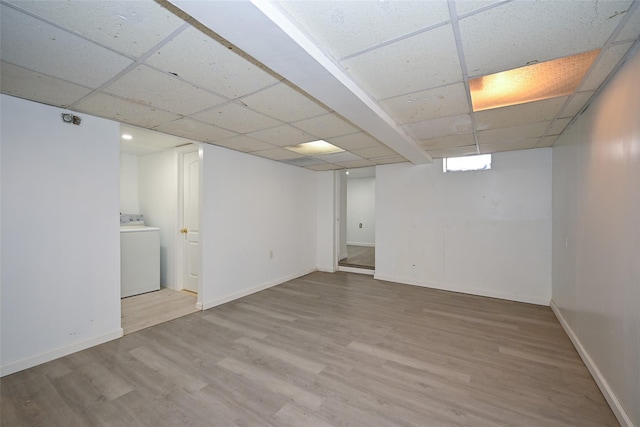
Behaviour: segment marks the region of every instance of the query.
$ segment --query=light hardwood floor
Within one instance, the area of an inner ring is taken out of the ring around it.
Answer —
[[[196,307],[197,295],[183,291],[176,291],[169,289],[163,288],[159,290],[139,295],[128,297],[121,300],[121,323],[125,335],[134,332],[199,311]]]
[[[614,426],[618,423],[550,308],[377,281],[368,275],[317,272],[203,312],[189,315],[1,379],[1,420],[3,426],[35,425],[56,426],[367,426]]]
[[[340,260],[339,265],[342,266],[370,269],[375,269],[375,247],[371,247],[348,245],[347,248],[347,258]]]

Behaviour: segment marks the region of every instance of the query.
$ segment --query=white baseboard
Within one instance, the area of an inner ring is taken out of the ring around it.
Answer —
[[[272,287],[316,271],[316,268],[310,268],[299,273],[290,275],[247,289],[230,294],[220,298],[205,302],[202,305],[202,310],[206,310],[214,307],[249,295]]]
[[[98,336],[90,338],[61,347],[57,348],[32,356],[0,366],[0,376],[4,376],[24,370],[76,352],[119,338],[123,336],[123,328],[118,328],[117,330]]]
[[[325,272],[333,273],[337,270],[334,268],[318,267],[317,266],[316,271]]]
[[[571,328],[553,300],[552,299],[549,305],[572,342],[578,353],[600,389],[612,410],[618,421],[622,427],[635,427],[622,405],[611,388],[608,382],[589,355],[577,336]]]
[[[375,274],[375,270],[354,267],[342,266],[338,266],[338,271],[342,272],[346,272],[362,274],[373,275]]]
[[[549,301],[542,298],[529,296],[516,295],[484,290],[485,289],[470,289],[440,284],[419,282],[413,279],[409,279],[405,278],[388,276],[377,274],[374,277],[375,279],[423,287],[460,293],[494,298],[506,300],[526,303],[538,305],[549,306]]]
[[[354,246],[371,247],[375,247],[375,243],[371,243],[353,242],[347,242],[347,245]]]

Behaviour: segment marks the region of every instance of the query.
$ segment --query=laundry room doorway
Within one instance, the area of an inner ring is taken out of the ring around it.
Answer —
[[[182,248],[186,238],[196,242],[199,229],[199,143],[183,138],[137,127],[121,124],[120,182],[121,231],[124,213],[125,220],[130,217],[143,222],[144,226],[156,228],[160,235],[160,248],[155,250],[155,256],[159,261],[160,278],[158,286],[152,291],[137,293],[121,293],[121,324],[125,335],[157,324],[199,311],[201,307],[198,303],[198,278],[195,274],[193,290],[184,286]],[[121,278],[123,273],[122,265],[139,264],[137,256],[127,255],[121,250]],[[195,212],[184,216],[183,184],[185,180],[191,189],[186,199],[187,211]],[[192,271],[199,271],[199,258],[191,261]],[[188,161],[195,164],[184,168],[185,154]],[[190,232],[188,236],[180,231],[186,227]],[[199,252],[192,249],[191,253],[196,253],[199,257]]]

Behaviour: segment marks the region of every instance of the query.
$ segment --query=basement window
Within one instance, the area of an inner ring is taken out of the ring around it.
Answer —
[[[459,157],[455,157],[443,158],[443,172],[468,171],[483,170],[487,170],[491,169],[491,154],[482,154],[484,155],[479,155]]]

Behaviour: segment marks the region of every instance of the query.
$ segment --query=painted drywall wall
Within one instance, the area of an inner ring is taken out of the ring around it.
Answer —
[[[404,163],[376,167],[376,278],[417,285],[514,300],[549,305],[551,289],[551,149],[535,149],[493,154],[493,170],[484,171],[443,173],[441,159],[432,164],[416,166]]]
[[[1,141],[1,247],[1,315],[0,361],[2,376],[121,336],[120,317],[119,162],[119,124],[80,113],[83,123],[79,126],[63,123],[60,116],[64,110],[0,94],[2,136]]]
[[[375,246],[375,178],[348,178],[347,183],[347,243],[350,245],[367,246]]]
[[[139,189],[138,185],[139,181],[138,172],[138,156],[136,155],[120,153],[120,213],[125,214],[140,214],[139,197]]]
[[[558,140],[553,150],[553,306],[622,424],[640,426],[640,232],[640,79],[640,54],[636,53],[608,84],[589,108]]]
[[[144,216],[146,225],[160,228],[160,243],[161,269],[160,280],[161,286],[175,289],[176,283],[176,247],[176,238],[179,228],[177,222],[177,201],[178,195],[177,190],[178,176],[177,153],[173,149],[165,151],[138,156],[139,189],[140,213]]]
[[[316,181],[315,172],[223,148],[204,144],[203,149],[202,171],[203,175],[201,229],[202,272],[201,279],[201,295],[203,306],[207,308],[311,272],[316,269]]]
[[[336,247],[335,242],[336,230],[335,211],[336,207],[335,200],[335,188],[336,184],[335,175],[336,171],[324,171],[316,173],[316,228],[316,266],[319,271],[334,272],[336,268]]]

